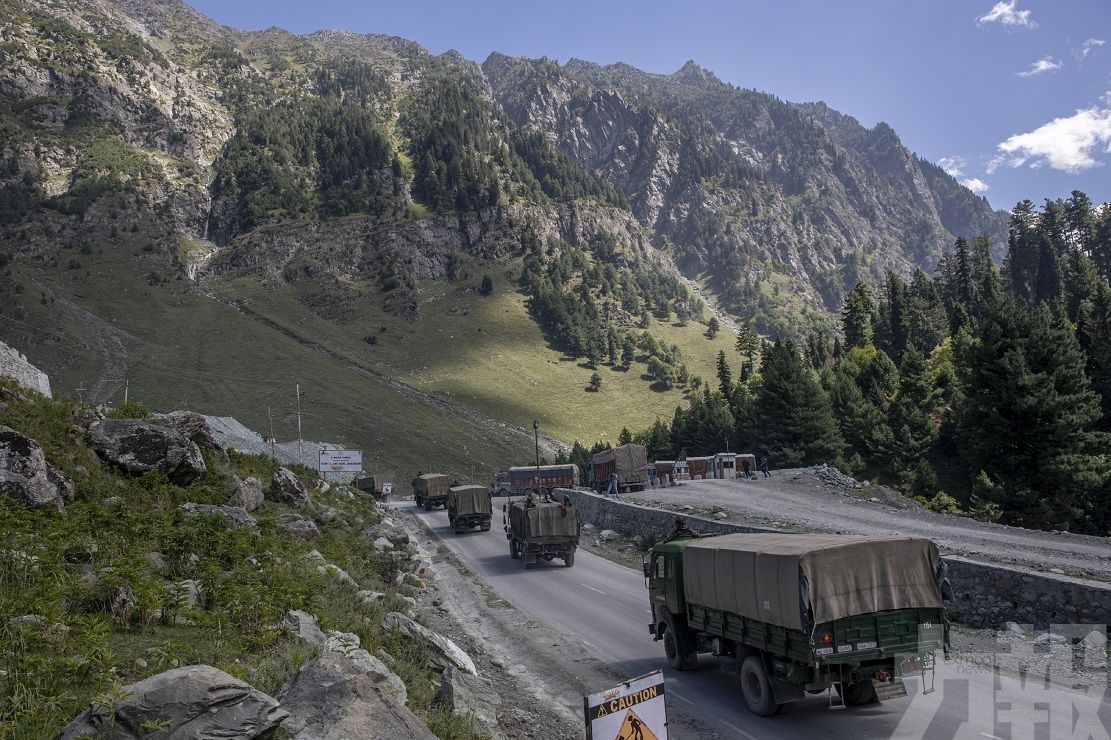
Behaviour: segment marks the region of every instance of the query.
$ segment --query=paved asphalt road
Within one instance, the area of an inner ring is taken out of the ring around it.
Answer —
[[[558,560],[525,572],[521,561],[511,559],[502,529],[500,506],[496,499],[493,530],[453,535],[444,510],[417,513],[438,537],[501,597],[532,618],[582,643],[585,650],[605,661],[622,676],[635,677],[662,667],[665,671],[669,712],[701,719],[718,737],[769,740],[780,738],[945,738],[1020,740],[1027,738],[1068,738],[1105,740],[1111,727],[1111,704],[1104,701],[1105,691],[1093,692],[1094,697],[1059,689],[1047,691],[1029,681],[1024,689],[1016,678],[993,676],[990,668],[980,668],[973,656],[939,663],[935,692],[922,694],[916,680],[907,681],[910,696],[873,705],[831,712],[826,695],[808,697],[785,715],[762,719],[746,711],[736,676],[718,672],[715,658],[704,654],[700,671],[680,672],[668,668],[661,645],[648,636],[648,596],[640,573],[580,549],[573,568],[566,568]],[[606,686],[571,687],[580,692],[600,690]]]

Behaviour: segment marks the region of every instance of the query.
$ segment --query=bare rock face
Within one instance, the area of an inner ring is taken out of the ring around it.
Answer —
[[[255,738],[271,732],[288,716],[275,699],[211,666],[193,665],[167,671],[124,687],[125,698],[116,706],[113,719],[106,707],[94,705],[64,728],[60,736],[61,740],[73,740],[84,737],[100,737],[115,740],[137,740],[151,736],[149,726],[154,723],[169,723],[156,734],[167,739],[206,738]]]
[[[180,508],[191,515],[215,515],[224,518],[232,529],[236,529],[256,526],[258,522],[241,507],[222,505],[213,505],[193,503],[185,503]]]
[[[392,696],[374,683],[364,670],[349,658],[334,652],[329,652],[301,667],[296,675],[279,692],[278,699],[290,715],[282,727],[292,740],[434,740],[435,736],[407,709]]]
[[[24,387],[37,391],[49,399],[52,395],[48,376],[29,362],[23,354],[4,343],[0,341],[0,377],[10,377]]]
[[[258,479],[252,476],[242,480],[235,478],[235,486],[228,500],[228,505],[242,508],[249,512],[255,511],[264,502],[265,498],[261,483]]]
[[[310,495],[293,472],[283,467],[273,475],[271,483],[272,489],[278,501],[297,508],[307,507],[311,502]]]
[[[156,424],[173,429],[194,443],[201,448],[223,453],[225,448],[217,441],[208,425],[205,417],[199,413],[182,410],[167,413],[153,415],[152,420]]]
[[[197,445],[176,430],[141,420],[106,419],[92,424],[89,430],[89,440],[101,458],[131,473],[140,474],[156,470],[162,470],[173,484],[185,486],[208,471]]]
[[[74,483],[47,460],[40,445],[34,440],[6,426],[0,426],[0,494],[17,501],[30,508],[50,506],[64,512],[64,499],[74,496]]]

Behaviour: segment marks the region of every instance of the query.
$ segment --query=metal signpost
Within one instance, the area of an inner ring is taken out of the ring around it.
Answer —
[[[667,740],[667,724],[664,691],[664,675],[658,670],[626,682],[619,686],[584,697],[584,706],[587,740]]]
[[[328,473],[358,473],[362,471],[362,450],[354,450],[322,449],[319,453],[319,463],[318,470],[326,477]]]

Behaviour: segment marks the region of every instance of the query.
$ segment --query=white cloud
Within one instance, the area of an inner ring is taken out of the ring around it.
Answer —
[[[963,157],[957,156],[948,156],[937,159],[937,165],[943,169],[946,173],[955,178],[960,178],[963,174],[963,170],[966,165],[966,161]]]
[[[994,5],[988,13],[980,17],[978,21],[981,25],[996,22],[1009,26],[1023,28],[1037,28],[1037,23],[1031,19],[1031,10],[1016,10],[1017,0],[1002,0]]]
[[[1046,72],[1060,70],[1063,66],[1063,62],[1053,59],[1051,56],[1047,55],[1030,64],[1029,70],[1016,73],[1021,77],[1032,77]]]
[[[961,181],[961,184],[973,192],[979,195],[989,190],[989,184],[978,178],[970,178]]]
[[[1044,164],[1054,169],[1070,173],[1075,173],[1101,165],[1095,157],[1104,153],[1111,153],[1111,93],[1104,96],[1102,106],[1097,104],[1088,108],[1077,110],[1072,116],[1057,118],[1029,132],[1014,135],[997,145],[997,153],[986,168],[989,175],[1001,166],[1018,167],[1028,165],[1036,169]]]
[[[1104,39],[1091,38],[1084,42],[1081,47],[1079,54],[1079,58],[1082,60],[1086,58],[1089,54],[1106,43]]]

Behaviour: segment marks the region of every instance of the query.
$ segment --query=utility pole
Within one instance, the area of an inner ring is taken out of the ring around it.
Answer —
[[[125,378],[124,406],[128,404],[129,379]]]
[[[534,432],[535,452],[536,474],[536,487],[539,488],[541,483],[539,455],[538,432],[539,424],[537,420],[534,420],[533,424]]]
[[[78,397],[79,401],[83,402],[82,392],[86,390],[83,380],[75,390]]]
[[[274,434],[272,415],[270,406],[268,404],[267,409],[269,428],[269,434],[272,451],[272,459],[276,460],[276,440]]]
[[[298,447],[299,463],[303,466],[303,446],[301,420],[300,400],[301,394],[298,382],[295,386],[295,405],[297,422],[298,438]]]

